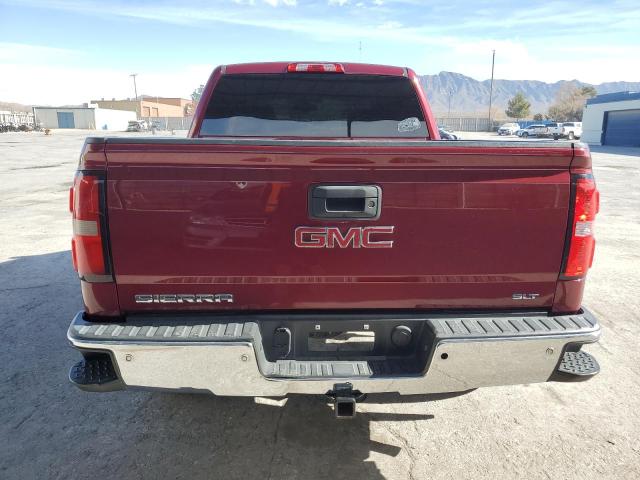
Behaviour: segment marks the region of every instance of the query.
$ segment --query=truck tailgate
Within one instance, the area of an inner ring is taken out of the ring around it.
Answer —
[[[242,309],[349,309],[542,308],[551,307],[561,266],[569,208],[571,143],[422,142],[294,141],[235,141],[119,138],[106,140],[108,216],[111,254],[121,309],[125,312]],[[316,185],[377,185],[382,193],[380,216],[376,220],[310,219],[308,209],[309,189]],[[336,243],[333,248],[298,248],[295,243],[295,229],[299,227],[335,227],[345,235],[351,227],[392,226],[394,232],[377,238],[392,241],[392,248],[356,248],[355,242]],[[233,295],[233,302],[209,301],[215,294]]]

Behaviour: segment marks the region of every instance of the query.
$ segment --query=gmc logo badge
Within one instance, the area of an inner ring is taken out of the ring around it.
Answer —
[[[301,248],[393,248],[393,240],[386,240],[381,236],[393,234],[395,226],[384,226],[354,227],[350,228],[343,234],[338,227],[308,227],[303,226],[295,228],[295,246]]]

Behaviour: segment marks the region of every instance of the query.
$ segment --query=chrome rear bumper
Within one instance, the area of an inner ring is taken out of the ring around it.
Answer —
[[[423,317],[435,335],[426,371],[418,375],[384,375],[376,372],[364,361],[286,361],[269,362],[264,355],[258,324],[254,321],[220,323],[220,317],[198,318],[187,323],[183,321],[160,322],[152,317],[134,322],[101,324],[84,322],[82,312],[75,317],[68,330],[68,338],[72,345],[84,352],[104,352],[110,354],[118,380],[118,388],[133,387],[192,391],[198,390],[226,396],[281,396],[289,394],[323,394],[331,390],[337,382],[351,382],[353,389],[366,393],[397,392],[401,394],[418,394],[456,392],[487,386],[545,382],[554,374],[568,345],[579,345],[596,342],[601,334],[597,321],[589,311],[580,314],[564,316],[487,314],[462,316],[438,315]]]

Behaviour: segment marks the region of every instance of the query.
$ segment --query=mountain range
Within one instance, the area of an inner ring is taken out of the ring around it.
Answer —
[[[430,102],[432,109],[436,115],[446,115],[449,110],[449,95],[451,100],[450,110],[452,115],[487,115],[488,109],[490,86],[490,80],[479,81],[467,76],[457,73],[444,71],[434,75],[421,75],[420,80]],[[564,85],[571,84],[579,87],[591,85],[577,80],[561,81],[553,83],[531,80],[505,80],[495,79],[493,86],[493,106],[494,116],[503,116],[507,103],[516,93],[521,92],[531,104],[531,114],[540,113],[544,114],[553,102],[557,93]],[[640,82],[605,82],[594,86],[598,94],[624,91],[640,91]]]
[[[479,81],[459,73],[443,71],[435,75],[422,75],[418,77],[429,99],[433,112],[440,117],[448,114],[450,98],[450,111],[452,116],[486,116],[488,111],[490,80]],[[578,87],[586,86],[590,84],[576,80],[562,81],[551,83],[533,80],[507,80],[495,79],[493,89],[493,118],[505,118],[504,111],[508,102],[516,93],[521,92],[531,104],[531,115],[538,113],[545,114],[561,88],[566,85],[574,85]],[[620,81],[602,83],[594,86],[598,94],[624,91],[640,91],[640,82],[624,82]],[[31,106],[5,102],[0,102],[0,110],[31,111]]]

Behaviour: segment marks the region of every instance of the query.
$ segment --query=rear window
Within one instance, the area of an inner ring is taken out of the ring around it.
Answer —
[[[411,81],[405,77],[362,75],[289,73],[285,74],[259,74],[222,76],[215,88],[205,114],[200,132],[200,136],[294,137],[350,138],[361,137],[426,138],[428,134],[423,113]]]

